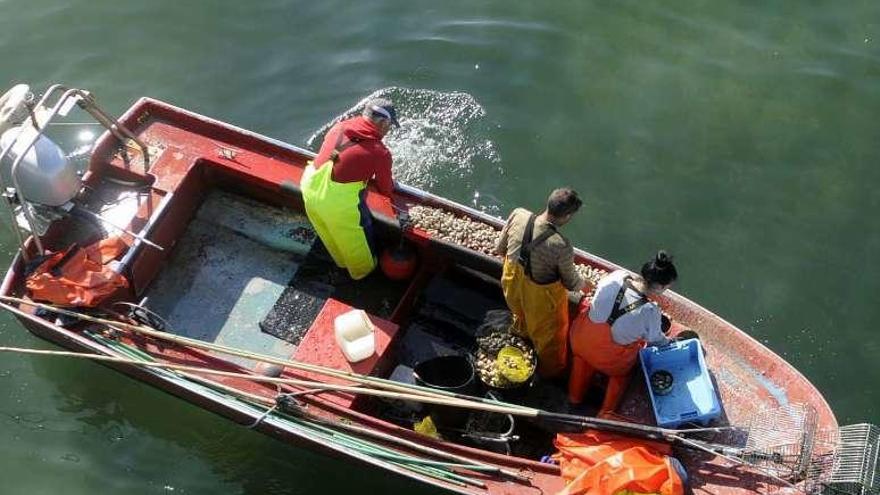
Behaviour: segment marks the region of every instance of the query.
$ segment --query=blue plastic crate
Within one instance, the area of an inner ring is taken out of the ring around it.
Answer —
[[[660,347],[648,347],[640,350],[640,359],[657,424],[662,427],[675,428],[685,423],[694,422],[705,425],[721,415],[721,405],[713,383],[707,369],[700,341],[695,338],[676,342]],[[651,386],[650,379],[651,374],[659,370],[670,372],[673,378],[671,391],[661,395],[655,394]]]

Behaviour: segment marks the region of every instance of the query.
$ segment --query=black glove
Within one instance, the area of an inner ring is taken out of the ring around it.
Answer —
[[[399,209],[395,209],[396,215],[399,225],[401,232],[411,229],[412,225],[412,220],[407,211]]]

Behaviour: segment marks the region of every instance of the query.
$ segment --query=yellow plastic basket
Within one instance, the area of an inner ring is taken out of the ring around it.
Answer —
[[[507,345],[498,352],[496,359],[496,367],[505,378],[512,383],[518,384],[527,380],[533,372],[532,365],[526,357],[522,350],[516,347]]]

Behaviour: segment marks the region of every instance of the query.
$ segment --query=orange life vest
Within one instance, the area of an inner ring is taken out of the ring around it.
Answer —
[[[119,237],[110,237],[83,248],[72,246],[66,250],[55,253],[42,263],[26,280],[26,286],[32,299],[52,303],[61,306],[94,307],[117,289],[128,287],[128,282],[125,277],[111,269],[107,264],[125,251],[129,246]]]

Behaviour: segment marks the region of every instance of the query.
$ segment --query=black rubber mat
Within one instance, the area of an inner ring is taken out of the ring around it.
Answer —
[[[334,292],[332,271],[339,271],[330,258],[320,241],[316,240],[294,276],[266,316],[259,324],[262,331],[291,343],[297,346],[326,301]]]
[[[293,278],[260,325],[262,331],[296,345],[298,344],[328,298],[333,298],[382,318],[389,318],[407,287],[407,283],[389,280],[378,269],[364,279],[357,281],[351,279],[346,270],[337,267],[321,242],[316,240],[308,254],[302,262]]]
[[[320,311],[329,295],[326,288],[316,285],[309,287],[287,287],[264,319],[259,324],[262,331],[293,344],[298,345],[304,335]]]

